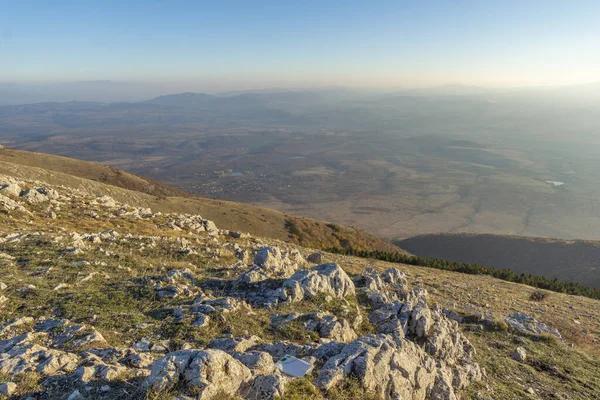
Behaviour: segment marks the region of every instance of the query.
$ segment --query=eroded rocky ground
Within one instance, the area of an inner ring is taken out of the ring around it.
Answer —
[[[598,360],[599,304],[594,300],[552,293],[540,303],[529,300],[532,288],[492,279],[328,254],[223,229],[197,215],[165,214],[129,206],[99,193],[96,197],[67,187],[52,187],[42,182],[24,182],[0,175],[0,397],[64,398],[249,398],[419,399],[490,398],[594,398],[600,391],[600,364]],[[315,365],[307,377],[293,379],[277,370],[276,363],[288,353]]]

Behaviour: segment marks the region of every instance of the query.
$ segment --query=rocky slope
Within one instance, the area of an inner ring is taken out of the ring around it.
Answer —
[[[600,328],[598,301],[552,293],[542,302],[530,301],[531,288],[493,279],[322,253],[281,241],[244,234],[196,214],[160,211],[124,203],[81,180],[77,188],[1,174],[0,180],[0,396],[63,399],[165,398],[330,399],[593,398],[600,392],[600,367],[597,338]],[[305,378],[293,378],[281,372],[275,364],[287,354],[301,358],[315,367]]]

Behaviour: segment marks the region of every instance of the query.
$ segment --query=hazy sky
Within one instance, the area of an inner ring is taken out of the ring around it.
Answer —
[[[246,0],[242,1],[164,1],[104,0],[52,1],[0,0],[0,82],[102,80],[218,83],[225,87],[303,85],[406,86],[452,83],[504,86],[577,83],[600,80],[600,0],[554,1],[550,0],[406,1],[349,0],[337,1]]]

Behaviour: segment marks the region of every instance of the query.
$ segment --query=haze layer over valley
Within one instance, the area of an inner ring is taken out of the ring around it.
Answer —
[[[12,147],[98,161],[207,197],[246,202],[318,219],[359,227],[385,238],[402,238],[425,233],[450,232],[488,233],[587,239],[600,239],[600,182],[596,177],[600,166],[600,106],[597,85],[560,88],[495,90],[472,87],[449,87],[386,93],[340,89],[258,92],[214,96],[189,93],[159,97],[152,100],[134,103],[46,103],[0,106],[0,143]]]

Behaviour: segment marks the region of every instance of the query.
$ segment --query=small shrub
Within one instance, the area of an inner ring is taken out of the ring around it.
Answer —
[[[532,292],[529,299],[532,301],[541,301],[545,300],[548,296],[549,295],[547,292],[540,290],[534,290],[536,291]]]

